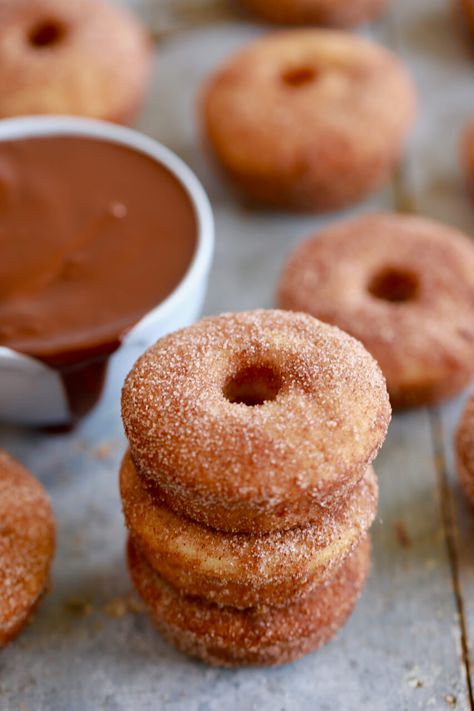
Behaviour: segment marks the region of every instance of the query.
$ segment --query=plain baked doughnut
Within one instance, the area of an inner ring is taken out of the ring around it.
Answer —
[[[269,34],[253,42],[229,60],[210,77],[203,93],[202,107],[204,130],[210,148],[232,183],[252,200],[267,206],[314,211],[333,209],[361,200],[388,180],[401,156],[406,136],[414,118],[416,101],[415,92],[410,76],[397,58],[381,46],[348,33],[319,29],[304,29]]]
[[[459,479],[466,493],[474,505],[474,396],[471,396],[467,404],[460,421],[456,436],[457,471]]]
[[[307,315],[273,310],[259,310],[212,317],[162,338],[139,359],[128,376],[122,392],[122,415],[133,461],[138,472],[156,484],[164,503],[177,513],[223,531],[261,532],[309,525],[320,516],[320,506],[332,507],[360,481],[384,440],[390,418],[390,407],[384,379],[375,361],[356,339]]]
[[[43,488],[38,481],[17,462],[0,449],[0,648],[16,636],[23,628],[44,592],[54,551],[55,527],[53,515],[49,500]]]
[[[455,229],[425,218],[390,214],[371,214],[345,221],[322,231],[298,246],[288,259],[279,282],[277,301],[280,307],[297,311],[305,311],[350,333],[361,341],[377,360],[386,378],[392,406],[403,407],[435,403],[462,390],[474,375],[474,243]]]
[[[329,584],[316,588],[303,599],[290,603],[287,607],[238,610],[205,602],[198,598],[180,594],[149,567],[144,558],[129,543],[129,566],[133,582],[148,608],[157,627],[166,638],[187,654],[198,657],[209,664],[232,667],[259,665],[276,665],[291,662],[316,649],[330,640],[344,623],[352,611],[364,585],[370,565],[370,545],[367,538],[346,561]]]
[[[129,123],[140,108],[151,67],[152,47],[148,34],[136,18],[125,10],[101,0],[3,0],[0,4],[0,114],[1,118],[32,114],[71,114]]]
[[[294,601],[331,576],[366,534],[376,514],[378,493],[376,477],[372,468],[335,512],[322,510],[317,523],[312,526],[258,536],[223,533],[203,526],[175,514],[153,495],[140,479],[127,453],[122,464],[120,478],[122,502],[126,523],[135,545],[145,557],[149,565],[169,583],[184,593],[201,597],[219,604],[242,608],[269,605],[286,605],[289,599]]]
[[[243,5],[263,19],[275,23],[298,25],[311,24],[344,27],[351,27],[375,18],[387,6],[387,0],[241,0]]]

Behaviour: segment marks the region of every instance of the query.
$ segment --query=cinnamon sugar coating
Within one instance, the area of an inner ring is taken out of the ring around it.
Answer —
[[[175,514],[158,500],[141,480],[127,453],[122,464],[120,479],[122,500],[126,523],[136,547],[145,557],[149,565],[169,583],[185,594],[198,596],[219,604],[241,608],[269,605],[286,605],[289,599],[295,600],[307,594],[312,588],[328,579],[367,533],[376,513],[378,490],[375,473],[371,468],[349,496],[334,511],[321,509],[321,514],[316,524],[283,532],[279,531],[259,536],[223,533],[203,526]]]
[[[358,484],[382,443],[390,421],[390,407],[384,379],[377,365],[361,344],[340,330],[317,321],[307,314],[259,310],[209,318],[161,339],[139,359],[126,380],[122,395],[122,415],[133,461],[138,472],[155,484],[165,505],[177,513],[219,530],[255,533],[309,525],[321,516],[320,507],[332,507]]]
[[[209,146],[232,183],[252,200],[273,207],[316,211],[334,209],[358,201],[377,189],[388,180],[402,154],[404,142],[415,115],[416,99],[414,87],[408,73],[396,57],[377,44],[347,33],[320,29],[302,29],[269,34],[253,42],[225,63],[210,79],[205,88],[202,101],[203,123]]]
[[[152,46],[146,30],[132,14],[103,0],[1,0],[0,9],[0,117],[36,114],[71,114],[127,123],[131,121],[140,107],[151,67]]]
[[[467,404],[460,421],[456,436],[457,473],[460,481],[467,495],[474,505],[474,396],[471,396]]]
[[[360,340],[378,361],[386,378],[392,404],[395,408],[435,403],[462,390],[474,376],[474,245],[466,236],[452,228],[425,218],[390,214],[371,214],[345,221],[323,231],[298,246],[288,259],[279,282],[277,301],[280,307],[297,311],[305,311],[329,323],[335,324]]]
[[[295,25],[314,24],[341,27],[351,27],[375,18],[387,6],[387,0],[253,0],[242,0],[242,4],[265,20],[276,23]]]
[[[166,638],[187,654],[198,657],[209,664],[232,667],[259,665],[276,665],[291,662],[327,643],[338,631],[352,611],[363,587],[370,566],[370,545],[367,538],[346,561],[329,584],[316,588],[303,599],[288,603],[287,607],[239,610],[229,607],[221,607],[194,597],[182,595],[153,571],[133,546],[129,542],[129,565],[133,582],[148,608],[157,627]]]
[[[53,514],[49,500],[43,488],[37,480],[5,452],[0,449],[0,648],[16,636],[27,622],[45,589],[54,551],[55,529]]]

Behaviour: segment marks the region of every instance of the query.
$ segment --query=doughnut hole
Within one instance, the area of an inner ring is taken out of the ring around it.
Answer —
[[[275,400],[282,386],[282,381],[280,376],[271,365],[253,365],[241,368],[228,378],[223,388],[223,395],[230,403],[237,404],[243,404],[250,407],[261,405],[266,402]]]
[[[318,72],[313,66],[300,66],[292,67],[284,71],[281,76],[283,82],[286,86],[294,88],[300,88],[316,82],[318,78]]]
[[[53,47],[61,43],[64,39],[67,33],[67,29],[64,23],[55,19],[48,19],[38,22],[32,27],[28,35],[28,39],[29,43],[32,47],[40,49]]]
[[[412,301],[417,297],[419,290],[419,280],[417,275],[407,270],[389,267],[375,274],[368,285],[368,290],[370,294],[378,299],[394,303],[403,303]]]

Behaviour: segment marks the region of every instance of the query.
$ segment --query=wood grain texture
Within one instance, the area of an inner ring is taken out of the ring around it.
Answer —
[[[0,655],[0,709],[40,711],[119,710],[207,711],[253,709],[260,711],[348,711],[473,710],[467,675],[470,646],[474,637],[474,513],[458,490],[454,475],[451,439],[463,398],[432,413],[422,410],[396,416],[376,468],[380,476],[381,498],[378,521],[374,529],[374,561],[371,579],[354,615],[332,644],[298,663],[282,669],[229,672],[207,668],[180,655],[157,635],[131,595],[123,554],[124,533],[117,484],[118,464],[125,445],[117,406],[122,374],[118,372],[98,410],[72,434],[48,436],[0,427],[0,444],[35,471],[51,492],[59,523],[58,548],[51,592],[23,637]],[[272,306],[275,282],[286,255],[301,238],[342,215],[315,218],[253,212],[237,202],[208,161],[195,117],[201,83],[223,58],[262,31],[262,26],[249,22],[230,2],[211,0],[129,0],[148,23],[157,40],[156,66],[149,98],[139,127],[180,154],[201,178],[214,204],[217,226],[217,252],[205,309],[207,313]],[[457,163],[457,135],[473,107],[474,67],[467,48],[451,21],[449,3],[439,0],[394,0],[390,16],[373,26],[371,33],[406,58],[414,74],[422,97],[421,115],[406,163],[390,187],[346,215],[375,208],[410,210],[440,218],[474,234],[474,210],[465,198]]]
[[[408,210],[435,218],[458,227],[470,235],[474,235],[474,211],[472,201],[467,197],[461,166],[461,137],[467,123],[473,117],[474,105],[471,98],[473,82],[474,58],[470,41],[456,11],[456,3],[424,0],[416,3],[401,3],[394,19],[396,48],[409,64],[420,93],[422,113],[402,182],[402,197],[409,195]],[[474,674],[472,641],[474,637],[474,510],[466,500],[457,483],[453,453],[453,437],[466,395],[432,411],[430,418],[444,527],[459,625],[461,662],[465,672],[467,704],[474,709]]]

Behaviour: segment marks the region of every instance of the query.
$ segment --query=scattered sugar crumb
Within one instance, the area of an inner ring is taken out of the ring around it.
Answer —
[[[405,549],[410,549],[412,546],[412,541],[407,530],[406,526],[403,521],[397,521],[394,525],[394,529],[396,538],[400,546]]]
[[[90,601],[84,599],[78,598],[71,598],[65,601],[64,607],[68,612],[82,616],[88,616],[93,612],[93,607]]]
[[[103,610],[104,613],[109,616],[116,619],[120,619],[124,617],[128,614],[139,614],[145,612],[145,606],[132,592],[126,595],[111,599],[104,605]]]
[[[105,442],[97,446],[93,451],[93,456],[99,460],[103,460],[107,459],[111,456],[113,449],[113,444],[110,442]]]

